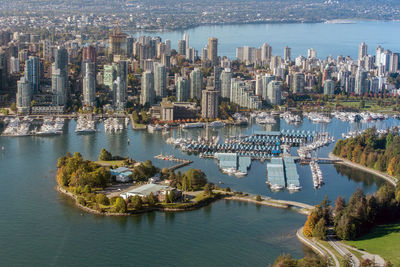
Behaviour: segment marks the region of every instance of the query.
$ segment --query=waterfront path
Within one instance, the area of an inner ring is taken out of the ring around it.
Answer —
[[[342,160],[337,162],[339,164],[341,164],[355,168],[360,169],[373,174],[379,177],[384,179],[390,183],[394,186],[396,186],[398,179],[395,178],[389,175],[370,168],[364,166],[353,162],[349,160],[345,159],[343,159],[334,155],[332,154],[334,153],[330,153],[329,156],[329,158],[336,160]]]
[[[372,254],[367,252],[348,245],[341,242],[340,241],[341,246],[351,250],[357,251],[358,253],[362,254],[362,259],[368,259],[374,262],[376,267],[384,267],[385,265],[385,260],[380,256],[376,254]]]
[[[331,246],[334,249],[343,257],[349,256],[351,259],[351,263],[353,267],[358,267],[360,266],[360,262],[358,258],[345,247],[343,245],[343,243],[342,243],[335,238],[331,236],[328,236],[327,238],[328,242]]]
[[[340,263],[335,254],[329,249],[315,239],[310,239],[304,236],[303,232],[303,228],[302,226],[299,230],[298,228],[296,235],[299,240],[306,245],[310,247],[319,254],[324,257],[328,256],[329,257],[331,258],[334,267],[340,267]]]
[[[304,203],[292,201],[280,200],[275,199],[268,197],[262,197],[261,201],[256,200],[256,196],[254,195],[241,196],[235,195],[231,195],[233,196],[226,197],[226,199],[233,200],[249,202],[256,204],[264,205],[273,207],[282,208],[288,208],[293,207],[300,208],[297,210],[301,213],[308,215],[314,208],[315,207]]]

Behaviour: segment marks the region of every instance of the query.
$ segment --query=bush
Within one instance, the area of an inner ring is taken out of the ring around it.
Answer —
[[[108,161],[112,160],[112,154],[103,148],[102,149],[99,156],[99,160],[104,161]]]
[[[108,197],[103,194],[100,193],[96,195],[96,203],[103,205],[109,205],[109,201]]]
[[[116,212],[122,213],[126,213],[127,209],[127,206],[125,200],[121,197],[117,197],[115,201],[115,208]]]
[[[262,199],[260,195],[257,195],[256,197],[256,201],[262,201]]]
[[[83,205],[81,206],[86,206],[86,204],[87,204],[85,199],[82,197],[78,197],[77,200],[78,204]]]

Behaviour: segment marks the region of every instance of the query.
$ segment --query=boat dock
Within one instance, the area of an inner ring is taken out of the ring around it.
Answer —
[[[272,190],[283,190],[286,186],[288,190],[293,191],[300,190],[301,188],[299,179],[299,175],[297,170],[294,157],[286,157],[282,158],[272,158],[270,163],[267,164],[267,182]]]
[[[251,158],[246,156],[240,156],[236,153],[215,153],[215,157],[219,162],[219,166],[223,173],[236,175],[237,176],[243,176],[247,175],[247,172],[251,165]]]
[[[286,187],[282,158],[272,158],[270,163],[267,164],[267,182],[270,186],[272,191],[273,190],[280,190]]]
[[[176,162],[180,162],[179,163],[173,166],[168,168],[170,171],[174,171],[175,170],[183,167],[188,165],[192,163],[192,161],[191,160],[183,159],[178,158],[172,155],[166,155],[160,154],[153,157],[160,160],[172,161]]]

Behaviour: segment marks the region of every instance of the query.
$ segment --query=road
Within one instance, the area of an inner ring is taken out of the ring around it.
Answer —
[[[328,237],[327,235],[327,240],[330,245],[343,257],[346,258],[346,256],[350,256],[351,260],[351,263],[353,267],[358,267],[360,266],[360,262],[359,259],[346,248],[345,248],[341,242],[337,241],[334,237],[329,235]]]

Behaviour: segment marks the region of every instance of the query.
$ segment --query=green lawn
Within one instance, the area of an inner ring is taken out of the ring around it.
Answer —
[[[118,167],[124,166],[124,161],[126,160],[112,160],[110,161],[95,161],[95,163],[105,166],[120,166]]]
[[[400,223],[395,224],[391,224],[378,226],[374,228],[371,232],[355,241],[345,241],[346,245],[347,244],[374,254],[377,254],[381,256],[386,260],[390,260],[394,266],[400,266]]]

